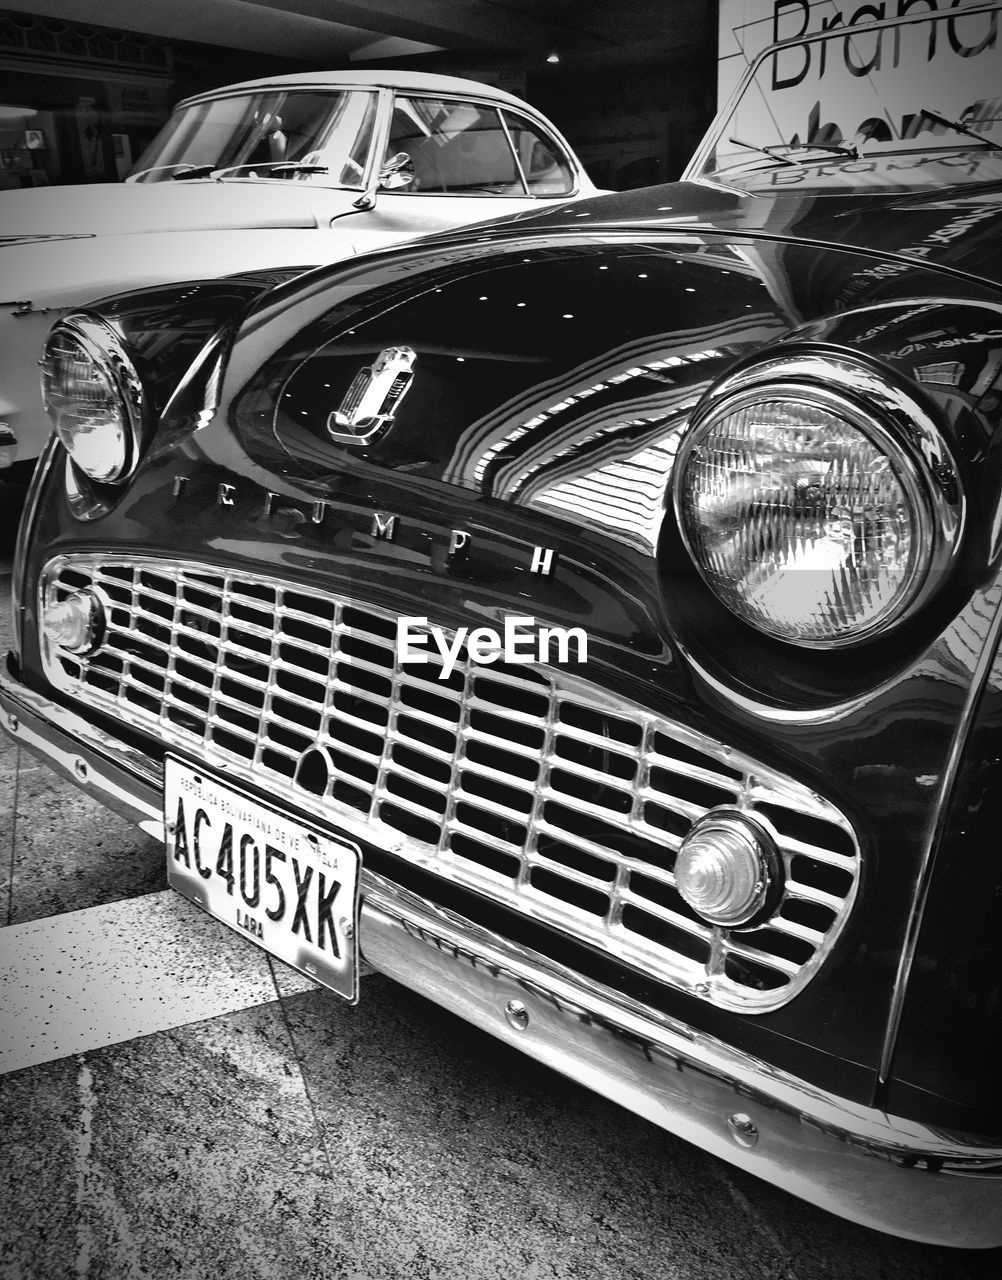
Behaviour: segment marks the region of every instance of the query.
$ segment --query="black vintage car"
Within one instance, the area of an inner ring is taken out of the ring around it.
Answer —
[[[239,280],[135,294],[58,321],[44,350],[42,384],[56,430],[28,501],[15,568],[17,640],[0,685],[5,728],[81,785],[165,840],[170,882],[223,921],[354,1001],[359,957],[510,1043],[726,1159],[855,1220],[917,1239],[969,1246],[1002,1245],[1002,855],[1002,445],[1002,145],[998,8],[978,6],[809,37],[764,54],[678,184],[574,205],[360,259],[258,291]],[[811,74],[820,99],[797,131],[783,95]]]

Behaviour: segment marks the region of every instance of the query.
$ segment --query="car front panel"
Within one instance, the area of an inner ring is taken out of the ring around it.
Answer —
[[[459,262],[430,248],[359,270],[366,304],[357,308],[350,280],[334,297],[308,285],[279,294],[236,341],[216,417],[194,431],[182,398],[134,480],[106,512],[80,525],[60,498],[61,470],[39,515],[24,602],[30,616],[43,570],[66,585],[97,580],[123,632],[147,630],[148,651],[130,656],[128,640],[93,664],[57,675],[61,697],[113,722],[157,758],[166,744],[216,758],[334,823],[367,830],[385,864],[469,911],[497,906],[562,957],[568,950],[653,1007],[862,1103],[879,1099],[903,951],[931,854],[942,796],[997,602],[977,538],[934,606],[904,636],[853,655],[797,653],[750,633],[713,602],[687,566],[665,502],[677,440],[694,403],[722,369],[772,343],[846,345],[866,325],[870,355],[909,372],[924,358],[914,341],[918,298],[933,298],[944,328],[977,335],[986,291],[932,275],[888,284],[878,312],[830,314],[832,292],[864,264],[853,256],[789,249],[797,269],[782,289],[782,253],[754,245],[668,235],[641,247],[588,237],[467,249]],[[723,939],[690,920],[670,884],[670,857],[682,826],[715,805],[753,807],[779,834],[801,901],[761,937]],[[462,669],[450,684],[395,674],[393,618],[424,615],[447,630],[515,614],[589,632],[589,661],[536,672]],[[415,379],[386,437],[360,449],[331,444],[323,420],[378,351],[406,342],[416,351]],[[965,473],[975,474],[990,426],[973,388],[984,370],[985,344],[972,338],[963,352],[961,386],[926,385],[951,427]],[[331,634],[352,634],[368,687],[349,675],[315,706],[311,645],[329,646]],[[244,640],[232,672],[205,668],[232,607]],[[278,730],[246,686],[264,659],[263,683],[286,688]],[[332,774],[319,795],[297,770],[320,731]],[[190,648],[175,691],[155,652]],[[47,687],[29,625],[24,660],[28,680]],[[344,768],[337,765],[332,713],[346,714]],[[461,557],[449,554],[456,530],[467,536]],[[286,618],[289,634],[266,631],[276,614]],[[532,571],[552,551],[552,572]],[[706,982],[707,963],[727,980]]]

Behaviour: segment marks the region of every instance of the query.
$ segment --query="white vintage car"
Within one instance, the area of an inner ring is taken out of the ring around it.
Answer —
[[[62,312],[135,288],[260,272],[261,287],[275,282],[275,270],[293,273],[395,242],[533,207],[595,194],[595,190],[564,138],[537,110],[506,92],[467,79],[403,72],[354,71],[305,74],[250,81],[207,92],[182,102],[124,183],[0,192],[0,481],[25,478],[50,430],[38,390],[38,359],[46,333]]]

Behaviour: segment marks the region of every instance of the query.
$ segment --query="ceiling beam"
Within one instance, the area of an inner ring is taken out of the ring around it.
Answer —
[[[332,21],[350,26],[376,28],[385,35],[400,36],[457,50],[489,50],[536,53],[560,39],[566,46],[569,35],[583,50],[598,49],[606,42],[539,19],[524,11],[514,12],[489,0],[422,0],[418,5],[412,0],[245,0],[248,4]]]

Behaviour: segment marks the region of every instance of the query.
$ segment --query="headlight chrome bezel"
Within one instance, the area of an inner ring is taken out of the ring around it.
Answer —
[[[804,650],[850,649],[881,637],[912,616],[936,594],[959,550],[966,522],[966,501],[955,459],[931,411],[911,391],[861,357],[842,352],[803,350],[777,353],[736,370],[709,389],[695,409],[675,461],[672,498],[677,526],[690,559],[716,600],[759,633]],[[914,545],[907,577],[889,607],[865,624],[824,637],[794,636],[737,612],[718,590],[700,560],[686,517],[686,484],[692,452],[721,419],[749,406],[783,401],[823,411],[841,419],[887,457],[912,509]]]
[[[41,384],[43,404],[74,467],[90,480],[98,484],[117,485],[128,479],[137,467],[143,442],[146,414],[146,399],[143,384],[125,344],[113,327],[100,317],[86,312],[76,312],[65,316],[54,324],[47,337],[41,359]],[[115,396],[122,423],[122,440],[121,455],[112,466],[96,474],[77,458],[60,424],[58,407],[53,406],[52,386],[53,372],[53,344],[65,336],[77,344],[107,382]]]

